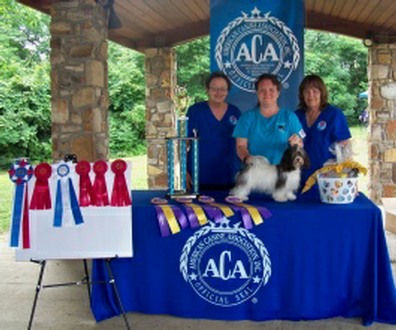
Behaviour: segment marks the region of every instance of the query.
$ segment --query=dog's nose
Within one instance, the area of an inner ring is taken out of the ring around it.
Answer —
[[[302,157],[297,157],[295,161],[296,161],[296,164],[301,165],[305,162],[304,161]]]

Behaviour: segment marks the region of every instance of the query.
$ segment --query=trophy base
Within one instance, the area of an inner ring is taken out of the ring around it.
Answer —
[[[185,198],[188,199],[195,199],[200,195],[197,193],[181,191],[175,191],[173,194],[167,193],[166,197],[169,199]]]

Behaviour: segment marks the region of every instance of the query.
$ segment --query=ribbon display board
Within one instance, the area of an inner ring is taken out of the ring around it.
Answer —
[[[297,106],[298,87],[303,75],[303,53],[304,47],[303,40],[305,13],[304,0],[269,0],[257,2],[252,0],[242,1],[211,0],[210,18],[211,66],[211,71],[223,71],[230,79],[233,85],[228,98],[229,102],[236,105],[243,111],[253,108],[257,103],[257,99],[254,86],[255,78],[264,73],[270,73],[276,75],[283,85],[278,105],[294,110]]]
[[[29,216],[29,228],[22,227],[24,223],[22,214],[18,218],[14,215],[12,221],[21,228],[15,229],[11,246],[16,247],[16,260],[83,259],[96,258],[127,257],[133,257],[132,233],[131,164],[122,160],[111,162],[98,161],[93,163],[82,161],[78,163],[64,162],[53,164],[42,163],[34,167],[34,175],[25,183],[26,189],[25,198],[30,200],[24,203],[26,211]],[[16,184],[14,197],[18,214],[22,213],[20,186]]]

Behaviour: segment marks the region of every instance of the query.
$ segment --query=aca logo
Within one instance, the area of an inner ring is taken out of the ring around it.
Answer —
[[[215,57],[217,65],[230,79],[234,85],[243,90],[249,92],[255,92],[254,84],[256,77],[265,72],[275,74],[282,83],[285,88],[289,87],[287,81],[290,76],[297,68],[300,61],[300,48],[297,39],[290,28],[286,24],[275,17],[270,16],[270,12],[263,14],[255,7],[250,16],[243,12],[241,16],[230,22],[222,31],[216,42],[215,53]]]
[[[268,252],[261,240],[238,224],[231,227],[228,219],[223,218],[222,222],[216,224],[211,222],[199,230],[189,238],[183,248],[180,260],[180,270],[185,281],[189,283],[196,293],[203,299],[212,304],[224,307],[234,306],[243,303],[249,299],[253,302],[257,301],[254,296],[261,287],[266,285],[271,275],[271,263]]]

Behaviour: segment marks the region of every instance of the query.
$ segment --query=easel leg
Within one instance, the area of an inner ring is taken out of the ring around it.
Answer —
[[[91,286],[89,274],[88,270],[87,261],[86,259],[83,259],[84,270],[85,274],[85,279],[87,287],[89,299],[89,302],[91,302]]]
[[[130,330],[130,325],[129,325],[121,299],[119,293],[110,265],[110,259],[106,259],[105,262],[110,280],[109,283],[111,284],[117,300],[117,302],[120,308],[124,321],[127,329]]]
[[[35,295],[33,304],[32,308],[29,322],[28,326],[28,330],[30,330],[32,327],[34,316],[38,298],[38,296],[41,290],[42,286],[42,281],[46,264],[46,262],[45,260],[39,261],[32,261],[34,260],[31,261],[41,265],[41,267],[35,292]]]

